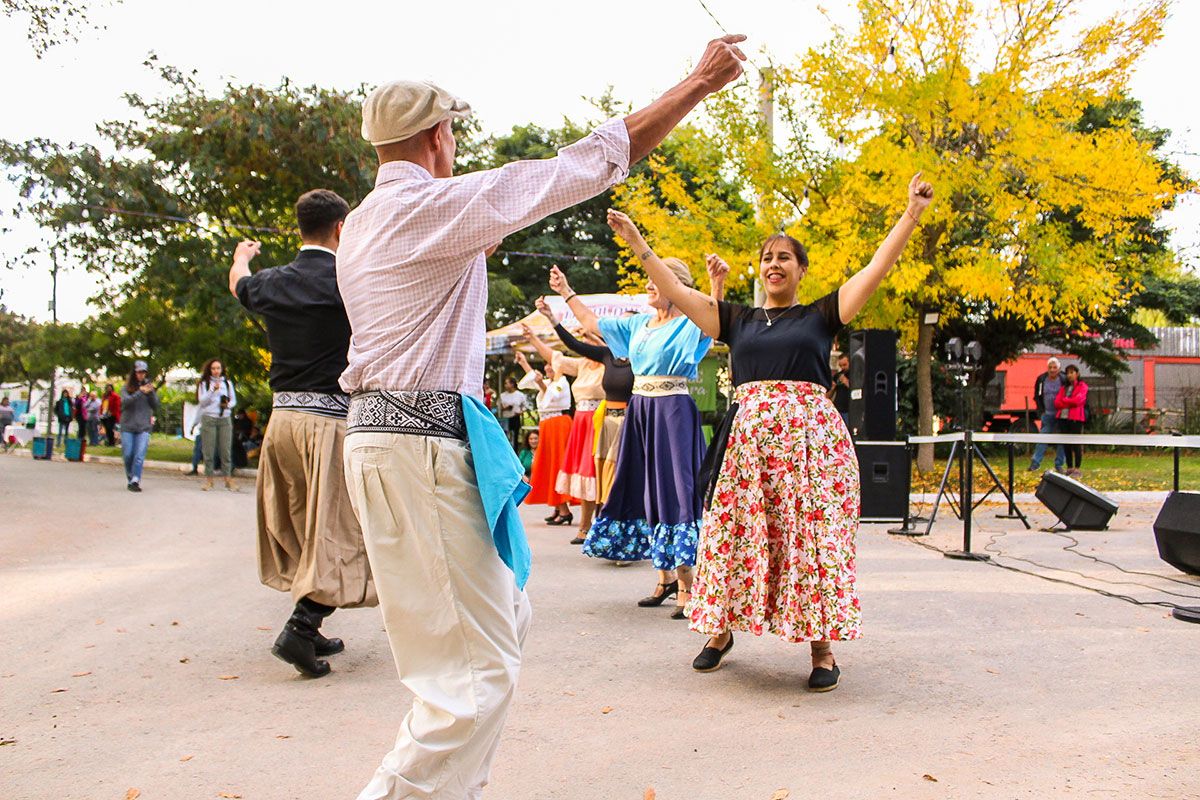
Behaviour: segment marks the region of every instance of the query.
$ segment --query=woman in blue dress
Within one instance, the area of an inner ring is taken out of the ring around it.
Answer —
[[[688,600],[695,561],[702,501],[698,476],[705,449],[698,410],[688,391],[688,381],[697,378],[698,365],[710,348],[713,341],[658,292],[653,282],[646,284],[649,303],[656,311],[629,317],[598,319],[571,289],[558,267],[551,270],[550,287],[564,298],[584,330],[602,337],[616,358],[629,358],[635,377],[633,396],[626,412],[613,485],[588,534],[582,549],[587,555],[617,561],[651,560],[660,574],[654,592],[638,602],[643,607],[659,606],[670,596],[676,597],[675,619],[684,619],[683,607]],[[728,266],[713,256],[707,265],[715,296],[720,296]],[[675,276],[689,286],[694,284],[689,268],[679,259],[665,259]]]

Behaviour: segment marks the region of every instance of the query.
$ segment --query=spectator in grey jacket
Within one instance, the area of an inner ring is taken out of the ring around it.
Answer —
[[[156,388],[147,378],[147,363],[142,360],[137,360],[121,393],[122,409],[121,425],[122,433],[121,439],[128,489],[139,493],[143,467],[153,424],[153,417],[159,406]]]

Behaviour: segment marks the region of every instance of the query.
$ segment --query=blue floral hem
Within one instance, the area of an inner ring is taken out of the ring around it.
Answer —
[[[645,519],[627,520],[615,520],[600,516],[594,521],[582,548],[585,555],[616,561],[652,560],[656,569],[670,570],[680,566],[695,566],[696,555],[700,523],[696,521],[679,523],[672,525],[659,523],[651,527]]]

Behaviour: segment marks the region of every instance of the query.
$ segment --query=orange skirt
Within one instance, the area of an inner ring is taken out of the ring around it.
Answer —
[[[530,481],[532,489],[524,502],[528,504],[557,505],[563,503],[576,503],[579,501],[565,494],[560,494],[556,488],[556,480],[563,463],[568,441],[572,427],[572,419],[569,415],[564,414],[539,422],[539,442],[533,461]]]

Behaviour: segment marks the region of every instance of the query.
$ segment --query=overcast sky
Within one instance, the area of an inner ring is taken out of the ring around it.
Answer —
[[[591,109],[582,98],[599,96],[610,83],[618,97],[639,106],[671,86],[699,56],[706,41],[721,32],[696,0],[610,0],[602,3],[461,1],[457,2],[293,2],[126,0],[92,14],[103,30],[84,32],[79,43],[58,46],[38,61],[26,41],[23,21],[0,17],[0,69],[4,75],[0,138],[18,141],[38,136],[60,141],[94,141],[97,121],[129,117],[122,93],[157,94],[163,86],[141,63],[152,50],[164,64],[198,70],[201,83],[218,89],[225,79],[275,85],[285,76],[296,83],[348,88],[400,77],[431,78],[471,102],[487,131],[500,132],[527,121],[554,126],[563,116],[586,117]],[[1150,124],[1174,130],[1170,147],[1193,176],[1200,176],[1200,109],[1184,77],[1194,69],[1195,32],[1200,31],[1200,2],[1177,2],[1163,40],[1143,62],[1132,87]],[[827,38],[831,26],[812,0],[707,0],[708,5],[728,30],[749,34],[751,53],[767,48],[776,62],[784,62]],[[1,301],[17,312],[46,320],[50,286],[47,263],[19,272],[0,271]],[[92,277],[78,269],[59,276],[59,319],[76,322],[91,313],[86,301],[95,289]],[[1194,266],[1200,253],[1200,204],[1193,196],[1168,217],[1176,244]],[[2,222],[17,229],[0,240],[0,254],[11,255],[32,243],[38,232],[5,217]],[[1126,5],[1108,0],[1088,0],[1090,14]],[[0,209],[12,206],[13,191],[0,186]],[[837,21],[851,21],[844,10],[830,12]]]

